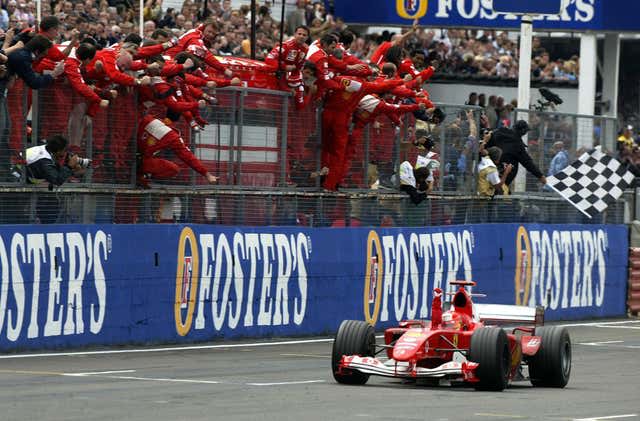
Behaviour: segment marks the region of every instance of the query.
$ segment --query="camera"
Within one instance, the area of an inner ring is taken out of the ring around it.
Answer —
[[[538,111],[545,111],[549,108],[555,111],[555,106],[563,104],[563,100],[556,94],[546,88],[542,88],[538,90],[540,94],[544,99],[539,99],[538,104],[533,106],[534,109]]]
[[[80,157],[76,155],[78,154],[73,153],[69,153],[67,159],[67,164],[69,159],[70,158],[76,156],[77,156],[77,161],[79,167],[85,169],[89,167],[90,167],[92,160],[87,158]]]

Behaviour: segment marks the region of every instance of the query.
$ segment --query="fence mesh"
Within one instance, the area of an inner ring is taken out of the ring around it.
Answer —
[[[597,218],[589,219],[562,199],[548,195],[516,195],[488,200],[472,196],[432,196],[417,206],[410,202],[408,196],[391,191],[335,194],[297,191],[219,189],[188,189],[168,186],[160,189],[142,190],[115,188],[87,188],[74,186],[52,191],[38,187],[3,187],[0,191],[0,224],[71,223],[91,224],[96,223],[190,223],[255,226],[298,226],[321,227],[370,226],[394,227],[399,226],[434,226],[481,223],[603,223],[618,224],[627,222],[635,205],[633,192],[626,194],[623,199],[611,206]]]
[[[139,161],[136,156],[139,119],[143,109],[133,89],[120,88],[108,107],[90,116],[84,100],[73,93],[68,85],[56,82],[54,86],[31,93],[19,79],[9,92],[2,117],[9,129],[5,135],[7,147],[1,149],[0,181],[3,186],[1,211],[2,223],[99,222],[129,223],[178,221],[221,224],[335,226],[368,225],[435,225],[486,222],[511,222],[522,219],[538,222],[585,222],[581,214],[550,192],[546,192],[533,176],[527,175],[527,192],[535,195],[484,200],[476,197],[479,129],[482,109],[476,107],[440,104],[446,115],[445,121],[437,126],[416,119],[411,113],[404,116],[398,128],[385,116],[357,131],[351,131],[352,161],[340,193],[322,194],[320,177],[312,177],[320,168],[322,108],[311,106],[303,110],[296,110],[288,93],[249,88],[227,88],[217,90],[218,103],[200,111],[208,126],[197,132],[182,120],[175,126],[183,140],[211,173],[219,177],[219,188],[204,190],[205,179],[170,154],[162,151],[159,155],[179,164],[178,175],[168,180],[153,180],[154,192],[135,191]],[[608,151],[615,151],[617,123],[612,118],[517,110],[526,113],[530,124],[529,152],[545,175],[554,154],[553,143],[561,142],[573,160],[583,149],[600,144]],[[51,192],[44,186],[28,186],[18,168],[21,151],[56,132],[64,134],[70,139],[71,151],[94,160],[86,174]],[[407,160],[414,164],[419,155],[428,155],[438,162],[434,175],[433,196],[416,207],[397,191],[399,181],[396,173],[401,162]],[[424,129],[434,137],[435,145],[432,151],[419,150],[413,144],[416,129]],[[630,198],[608,209],[602,220],[618,223],[625,220],[625,205],[633,202]],[[160,118],[166,115],[166,110],[158,106],[145,110]],[[629,208],[634,216],[636,207],[634,202]]]

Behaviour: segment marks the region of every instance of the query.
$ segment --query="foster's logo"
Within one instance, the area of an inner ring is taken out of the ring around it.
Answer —
[[[426,15],[428,7],[428,0],[396,0],[396,9],[398,16],[407,19],[417,19],[421,18]]]

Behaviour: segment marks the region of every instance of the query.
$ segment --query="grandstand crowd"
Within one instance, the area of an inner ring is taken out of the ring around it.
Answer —
[[[194,131],[208,125],[198,111],[217,102],[214,88],[236,85],[269,87],[293,92],[294,108],[301,110],[322,103],[322,170],[311,175],[322,178],[326,190],[335,190],[344,184],[352,160],[360,154],[363,128],[385,114],[396,128],[405,113],[436,133],[445,115],[430,99],[424,84],[436,72],[494,78],[515,78],[517,74],[517,44],[506,32],[458,30],[432,30],[414,25],[397,34],[358,34],[326,10],[322,2],[299,0],[286,17],[281,45],[280,23],[266,0],[253,12],[248,5],[233,9],[230,0],[184,1],[181,10],[163,9],[162,0],[147,0],[143,9],[144,35],[139,37],[137,3],[120,0],[42,2],[42,22],[36,22],[35,2],[2,1],[0,17],[3,41],[0,63],[0,87],[5,98],[8,90],[17,89],[15,79],[21,79],[31,89],[71,86],[76,100],[87,104],[81,111],[86,117],[95,118],[120,96],[137,89],[138,152],[142,158],[138,179],[140,185],[147,186],[149,179],[171,178],[180,168],[173,162],[157,157],[159,151],[170,149],[211,184],[218,181],[191,152],[175,126],[180,121],[186,121]],[[553,60],[535,38],[532,77],[544,80],[576,80],[579,72],[579,58]],[[509,119],[513,106],[502,97],[470,96],[468,104],[483,107],[487,113],[480,121],[483,130],[512,125]],[[0,132],[11,154],[8,159],[16,160],[21,147],[20,122],[7,117],[18,105],[7,110],[5,102]],[[238,71],[226,57],[250,57],[250,19],[252,11],[256,19],[256,58],[264,61],[264,65]],[[451,144],[457,160],[466,153],[464,140],[470,135],[468,123],[455,122],[445,128],[461,142]],[[112,144],[116,172],[131,164],[117,157],[128,146]],[[93,138],[96,163],[100,163],[104,140],[98,135]],[[50,110],[53,119],[63,120],[71,110]],[[124,109],[124,118],[132,118],[131,109]]]

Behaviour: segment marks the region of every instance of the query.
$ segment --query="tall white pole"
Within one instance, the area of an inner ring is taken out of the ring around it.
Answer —
[[[144,37],[144,0],[140,0],[139,5],[140,10],[139,11],[139,34],[143,39]]]
[[[529,109],[530,103],[531,68],[532,44],[532,22],[531,17],[523,14],[521,22],[520,47],[519,54],[519,68],[518,91],[518,108],[523,109]],[[525,191],[526,185],[526,171],[520,170],[514,182],[514,191]],[[529,120],[527,113],[519,113],[517,119]],[[528,140],[526,135],[523,140],[526,144]]]
[[[597,41],[595,33],[584,33],[581,35],[580,52],[580,67],[578,97],[578,114],[593,115],[595,111],[596,81],[597,75]],[[577,119],[577,132],[578,136],[577,143],[577,148],[592,148],[594,139],[593,124],[593,119]]]
[[[36,17],[38,24],[39,25],[42,18],[42,5],[41,0],[37,0],[36,3],[37,9],[36,13]]]

